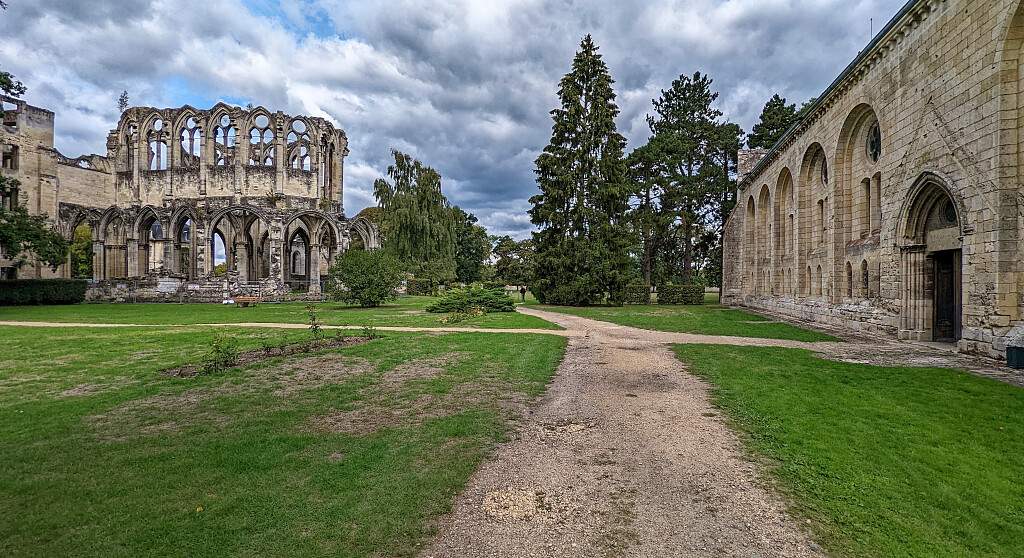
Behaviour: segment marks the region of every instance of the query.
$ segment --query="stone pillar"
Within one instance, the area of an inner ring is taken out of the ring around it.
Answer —
[[[320,244],[310,244],[309,269],[309,283],[308,292],[311,294],[321,294],[320,277]]]
[[[238,280],[241,282],[249,282],[249,259],[248,248],[245,242],[236,242],[234,251],[235,255],[235,269],[238,274]]]
[[[285,290],[285,270],[286,262],[284,240],[283,236],[284,232],[284,228],[283,223],[280,217],[275,217],[270,224],[269,238],[270,252],[269,257],[269,277],[273,279],[277,283],[279,290]]]
[[[138,254],[138,239],[127,239],[127,264],[126,277],[135,277],[139,276],[138,269],[139,269]]]
[[[104,277],[104,264],[105,260],[104,256],[105,250],[104,241],[93,241],[93,249],[92,253],[93,265],[93,281],[101,281]]]

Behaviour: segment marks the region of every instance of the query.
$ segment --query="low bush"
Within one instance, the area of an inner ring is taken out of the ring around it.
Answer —
[[[29,279],[27,280],[14,280],[0,281],[0,306],[29,305],[58,304],[76,304],[84,301],[87,285],[86,280],[72,279]]]
[[[222,372],[236,365],[238,361],[240,351],[234,339],[224,335],[219,335],[212,341],[210,351],[200,365],[198,370],[200,374],[213,374]]]
[[[650,289],[647,285],[641,284],[628,284],[624,290],[624,303],[629,304],[650,304],[651,300],[651,294]]]
[[[483,283],[483,288],[488,290],[492,290],[496,289],[504,291],[506,289],[506,285],[504,282],[490,281]]]
[[[658,304],[665,304],[704,305],[704,287],[700,285],[673,285],[669,284],[658,287]]]
[[[433,296],[435,293],[435,286],[433,281],[424,279],[410,278],[407,281],[407,294],[414,296]]]
[[[488,289],[484,288],[478,289],[471,288],[467,289],[451,289],[439,300],[426,308],[429,313],[450,313],[457,312],[466,313],[476,307],[486,312],[513,312],[515,308],[514,300],[503,289]]]
[[[363,307],[375,307],[396,297],[396,291],[402,279],[402,270],[393,257],[382,250],[367,251],[363,250],[350,250],[341,256],[330,269],[327,290],[329,296],[334,300],[357,304]]]

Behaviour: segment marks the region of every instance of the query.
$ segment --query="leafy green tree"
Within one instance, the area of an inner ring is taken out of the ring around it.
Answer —
[[[88,225],[81,224],[74,230],[72,242],[70,246],[70,270],[73,278],[84,279],[92,279],[93,275],[93,245],[92,232]]]
[[[16,179],[0,176],[0,199],[5,200],[0,205],[0,251],[14,263],[12,267],[16,270],[28,263],[32,258],[49,266],[54,270],[65,261],[68,254],[68,242],[58,233],[51,228],[46,215],[30,215],[27,209],[18,203],[17,195],[20,182]]]
[[[537,160],[535,172],[541,193],[531,198],[531,221],[541,229],[533,234],[536,247],[535,279],[532,290],[541,302],[562,305],[585,305],[601,302],[607,292],[611,303],[621,303],[629,270],[628,235],[625,219],[628,208],[629,189],[623,152],[625,141],[616,128],[615,119],[619,112],[612,87],[614,82],[592,38],[588,35],[582,41],[569,73],[562,78],[559,87],[560,106],[551,111],[553,122],[551,141]]]
[[[758,148],[767,149],[771,148],[798,119],[796,104],[786,104],[786,99],[776,94],[768,100],[763,109],[758,123],[754,125],[748,137],[747,142],[748,147],[752,149]]]
[[[350,250],[343,254],[330,268],[326,285],[327,294],[334,300],[349,303],[357,304],[363,307],[376,307],[383,303],[394,299],[404,275],[402,268],[390,253],[384,250]]]
[[[490,257],[491,247],[486,229],[478,224],[477,216],[466,212],[457,206],[452,208],[455,214],[456,230],[455,245],[456,251],[456,267],[455,274],[458,281],[467,284],[481,280],[485,262]]]
[[[533,282],[534,266],[534,245],[531,239],[516,241],[509,236],[491,238],[494,244],[493,253],[496,259],[494,267],[494,277],[507,285],[528,285]]]
[[[392,150],[395,162],[387,171],[390,182],[382,177],[374,182],[374,193],[381,211],[381,229],[385,249],[419,279],[427,280],[435,284],[455,279],[456,266],[455,253],[456,221],[455,214],[441,190],[441,177],[436,171],[400,151]]]

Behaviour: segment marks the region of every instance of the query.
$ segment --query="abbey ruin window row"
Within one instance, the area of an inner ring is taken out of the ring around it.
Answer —
[[[273,169],[284,168],[292,171],[308,173],[319,172],[324,178],[325,191],[334,191],[334,178],[329,171],[345,148],[336,139],[339,134],[329,122],[316,118],[292,117],[258,108],[247,111],[239,108],[225,107],[209,111],[199,111],[187,107],[179,110],[132,109],[126,112],[116,135],[119,153],[118,170],[130,174],[136,170],[136,165],[141,162],[139,169],[154,172],[182,169],[197,170],[201,167],[233,167],[241,162],[244,166]],[[239,141],[240,130],[246,140]]]

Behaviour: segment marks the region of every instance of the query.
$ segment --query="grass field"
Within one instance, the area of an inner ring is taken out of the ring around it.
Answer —
[[[650,330],[712,335],[783,339],[812,342],[819,341],[835,341],[835,337],[819,332],[805,329],[785,323],[771,321],[764,317],[740,310],[725,307],[710,302],[703,306],[649,305],[628,305],[620,307],[601,306],[583,307],[567,307],[535,305],[540,309]],[[706,296],[708,300],[717,300],[717,294]]]
[[[291,303],[265,303],[251,308],[239,308],[233,305],[207,304],[84,304],[65,306],[36,306],[0,307],[0,321],[33,321],[178,325],[226,323],[307,323],[306,303]],[[376,308],[360,308],[329,302],[317,304],[319,320],[328,325],[441,327],[440,319],[445,315],[428,313],[423,309],[434,300],[434,297],[400,297],[396,302]],[[558,327],[541,319],[516,313],[489,313],[482,316],[467,319],[454,325],[461,327],[558,329]]]
[[[411,556],[431,533],[433,519],[449,509],[458,490],[507,431],[513,408],[544,390],[561,357],[565,341],[557,336],[490,334],[397,334],[323,355],[294,356],[195,378],[164,377],[157,371],[198,360],[216,334],[210,328],[38,329],[0,327],[0,556]],[[307,338],[308,332],[229,329],[216,331],[231,334],[245,347],[257,348]]]
[[[696,346],[677,346],[678,356],[713,385],[714,398],[746,437],[751,452],[767,461],[782,489],[790,494],[798,514],[811,519],[819,541],[836,556],[1024,556],[1024,390],[950,369],[890,368],[825,361],[805,351],[782,349]]]

